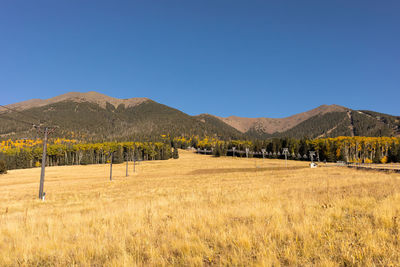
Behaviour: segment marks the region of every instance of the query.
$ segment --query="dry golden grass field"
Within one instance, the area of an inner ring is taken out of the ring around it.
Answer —
[[[208,265],[261,266],[400,266],[400,174],[357,170],[340,167],[325,167],[310,169],[307,162],[289,162],[286,169],[284,161],[263,159],[216,158],[180,150],[180,160],[142,162],[137,168],[137,173],[125,178],[125,165],[114,165],[114,181],[109,181],[109,165],[51,167],[47,168],[45,185],[46,201],[37,201],[40,169],[13,170],[0,178],[0,266],[199,266]]]

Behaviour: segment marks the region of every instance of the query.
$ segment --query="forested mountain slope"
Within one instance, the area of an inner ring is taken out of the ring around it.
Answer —
[[[132,107],[125,107],[124,103],[116,107],[108,102],[104,108],[98,104],[85,101],[78,102],[67,100],[60,102],[51,104],[44,106],[29,108],[20,113],[12,112],[3,113],[1,117],[6,117],[12,119],[16,119],[19,121],[7,120],[1,120],[0,129],[0,133],[4,139],[9,136],[28,137],[34,137],[36,132],[30,125],[21,123],[20,120],[27,121],[25,120],[34,121],[31,117],[38,117],[48,124],[60,126],[53,135],[71,138],[77,138],[95,141],[110,140],[124,140],[128,139],[143,140],[147,140],[160,139],[161,135],[185,136],[198,135],[214,135],[227,138],[240,138],[244,136],[239,131],[209,115],[194,116],[190,116],[176,109],[148,100]],[[30,114],[30,117],[23,116],[24,113]]]
[[[145,98],[118,99],[94,92],[82,93],[73,92],[45,100],[35,99],[9,105],[6,109],[0,109],[0,138],[5,139],[13,137],[24,138],[33,138],[38,134],[31,124],[54,125],[60,126],[52,135],[67,138],[75,138],[93,141],[155,140],[160,139],[162,135],[179,136],[214,136],[220,139],[263,139],[272,137],[315,138],[343,136],[398,136],[400,132],[400,117],[364,110],[358,111],[336,105],[324,105],[312,110],[281,119],[273,118],[243,118],[232,116],[227,118],[223,118],[207,114],[192,116],[178,110]]]

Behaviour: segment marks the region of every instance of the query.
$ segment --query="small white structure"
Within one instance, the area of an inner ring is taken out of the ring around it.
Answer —
[[[312,162],[311,164],[310,162],[310,168],[317,168],[318,165],[316,163]]]

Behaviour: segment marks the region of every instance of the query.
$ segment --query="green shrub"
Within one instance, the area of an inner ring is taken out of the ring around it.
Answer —
[[[5,174],[7,173],[7,169],[6,162],[4,160],[0,160],[0,174]]]
[[[178,159],[179,157],[178,151],[176,147],[173,148],[173,152],[172,156],[174,159]]]

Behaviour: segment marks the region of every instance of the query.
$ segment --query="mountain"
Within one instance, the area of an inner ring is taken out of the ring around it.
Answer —
[[[120,106],[118,105],[123,104],[127,107],[132,107],[147,101],[150,99],[146,98],[140,98],[120,99],[108,96],[94,91],[92,91],[85,93],[75,92],[71,92],[48,99],[44,100],[40,99],[33,99],[9,105],[8,107],[19,110],[22,110],[36,107],[40,107],[64,101],[83,102],[88,102],[95,103],[104,108],[105,108],[107,103],[111,104],[115,107]]]
[[[272,134],[268,134],[263,132],[251,130],[245,133],[251,135],[256,138],[279,137],[286,137],[301,138],[305,137],[312,138],[335,137],[340,136],[400,136],[400,117],[368,111],[363,111],[347,109],[342,111],[335,111],[317,114],[307,119],[287,130],[280,132],[276,132]]]
[[[26,101],[6,106],[16,111],[7,110],[0,115],[3,119],[0,125],[0,137],[7,138],[11,136],[22,137],[33,137],[37,134],[30,124],[21,123],[27,121],[39,124],[34,118],[39,118],[47,124],[60,126],[53,135],[69,138],[77,138],[96,141],[109,140],[148,140],[159,139],[161,135],[168,134],[175,136],[207,135],[225,138],[243,138],[243,134],[225,123],[209,115],[190,116],[178,110],[145,98],[118,99],[94,92],[78,93],[73,92],[45,100],[37,99]]]
[[[312,110],[294,115],[289,117],[283,118],[244,118],[240,117],[232,116],[225,118],[217,117],[229,125],[244,133],[251,131],[260,131],[267,134],[272,134],[278,132],[283,132],[290,129],[304,121],[308,119],[317,115],[323,115],[327,113],[336,112],[344,112],[348,110],[347,108],[336,105],[323,105],[319,107]]]
[[[400,117],[366,110],[354,110],[336,105],[323,105],[314,109],[285,118],[245,118],[233,116],[225,118],[204,114],[193,116],[146,98],[138,98],[120,99],[111,97],[95,92],[80,93],[72,92],[48,99],[34,99],[9,105],[0,114],[0,138],[4,139],[12,137],[23,138],[31,138],[37,135],[36,131],[28,122],[39,124],[39,118],[42,124],[60,126],[52,135],[61,137],[85,139],[94,141],[113,140],[151,140],[160,139],[160,135],[185,136],[197,135],[202,136],[213,136],[225,139],[240,139],[249,138],[260,139],[276,137],[310,138],[361,135],[362,136],[400,136]]]

